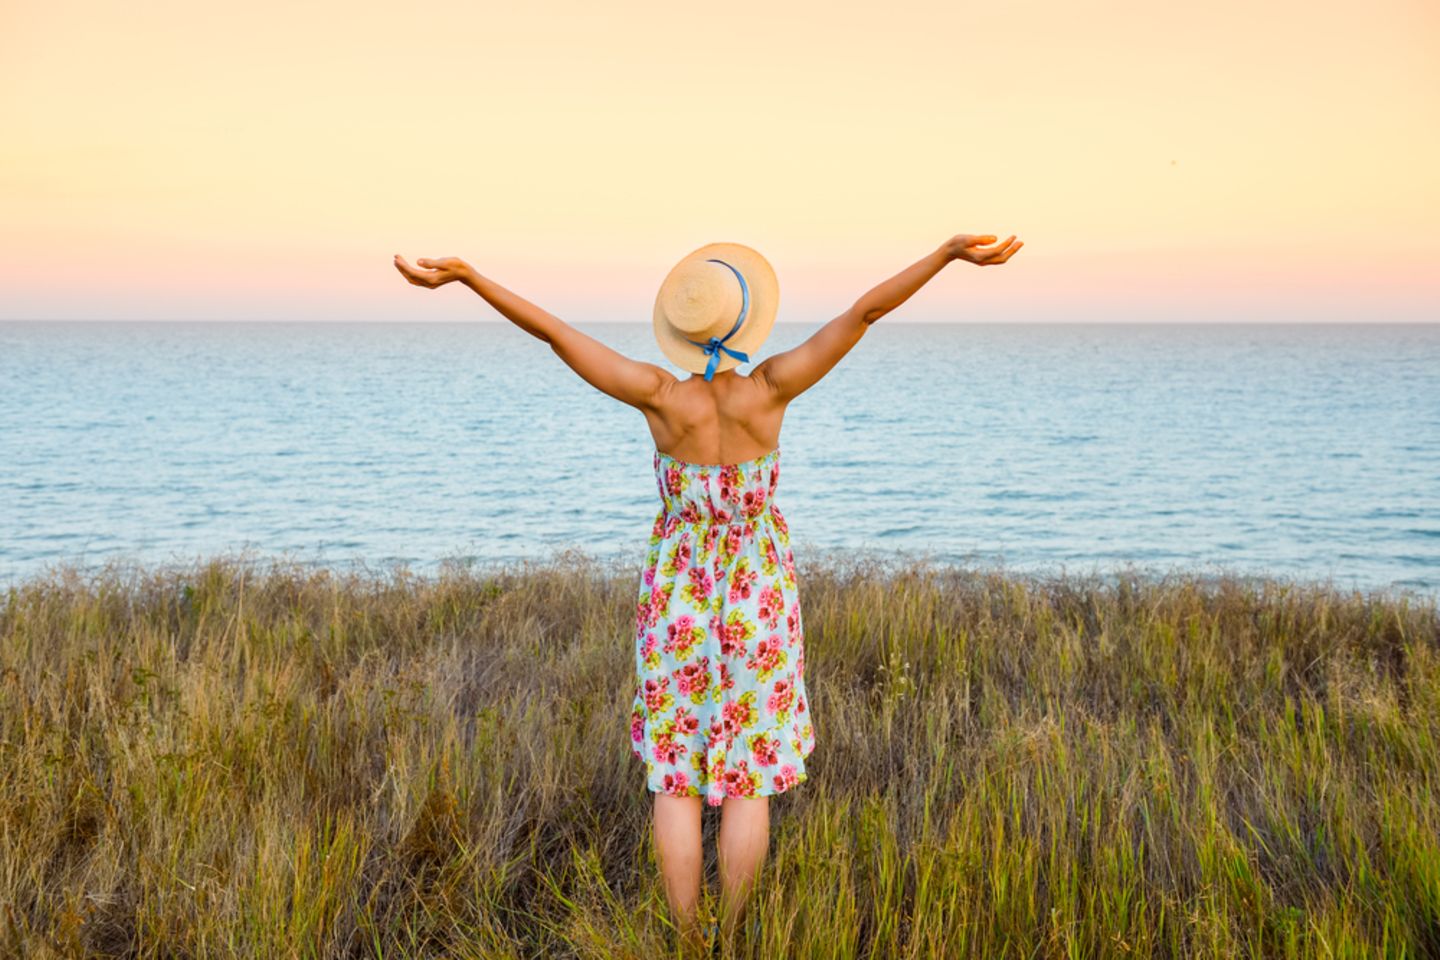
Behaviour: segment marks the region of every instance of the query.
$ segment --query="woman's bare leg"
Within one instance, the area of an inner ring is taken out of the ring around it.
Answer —
[[[655,847],[673,919],[686,942],[696,945],[703,939],[697,916],[703,864],[702,831],[702,799],[698,797],[680,797],[655,792],[654,796],[653,825]]]
[[[769,796],[751,798],[729,797],[724,800],[717,844],[718,863],[721,877],[721,921],[724,938],[731,940],[742,918],[760,868],[768,851],[769,839]]]

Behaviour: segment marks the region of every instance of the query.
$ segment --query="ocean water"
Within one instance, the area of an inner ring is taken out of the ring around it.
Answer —
[[[881,320],[821,383],[791,403],[782,432],[777,503],[790,524],[797,561],[837,551],[1044,572],[1191,571],[1331,581],[1346,588],[1440,595],[1440,325],[921,325]],[[169,564],[236,550],[321,564],[437,570],[442,562],[541,560],[567,548],[641,561],[659,503],[645,418],[584,383],[541,343],[509,324],[59,323],[0,323],[0,586],[33,577],[62,562],[92,567],[117,558]],[[583,329],[628,355],[663,363],[646,324],[587,324]],[[794,346],[819,326],[779,324],[760,355]]]

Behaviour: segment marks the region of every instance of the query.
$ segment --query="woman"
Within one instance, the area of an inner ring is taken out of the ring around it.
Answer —
[[[632,751],[646,764],[647,787],[654,795],[653,836],[671,908],[688,942],[701,939],[696,918],[702,868],[701,803],[723,807],[717,850],[722,882],[721,917],[727,937],[733,934],[768,846],[769,797],[803,781],[814,738],[804,685],[803,629],[788,528],[772,501],[779,472],[779,433],[787,404],[819,380],[857,343],[872,323],[905,301],[952,260],[990,266],[1006,262],[1024,242],[962,233],[876,287],[802,343],[757,363],[746,376],[734,369],[769,335],[778,307],[778,282],[767,260],[741,244],[715,243],[694,251],[670,270],[658,294],[652,323],[663,354],[692,375],[682,380],[658,365],[626,357],[475,271],[459,258],[418,259],[413,267],[397,254],[394,265],[413,285],[434,288],[458,279],[528,333],[542,340],[589,384],[644,413],[656,446],[653,461],[661,499],[637,599],[635,696],[631,716]]]

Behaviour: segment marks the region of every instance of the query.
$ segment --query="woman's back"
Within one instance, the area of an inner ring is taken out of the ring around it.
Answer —
[[[777,448],[787,399],[772,389],[760,364],[748,377],[731,370],[719,372],[709,381],[697,375],[668,382],[657,394],[654,405],[644,411],[657,450],[682,461],[705,464],[731,464],[759,458]]]

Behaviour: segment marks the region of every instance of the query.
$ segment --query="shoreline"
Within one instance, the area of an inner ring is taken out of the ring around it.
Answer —
[[[1324,576],[1279,572],[1253,572],[1213,562],[1202,566],[1171,565],[1163,568],[1128,562],[1081,565],[1049,565],[1035,569],[1010,567],[1002,560],[940,560],[931,552],[899,548],[858,550],[845,548],[821,550],[803,544],[796,547],[796,569],[867,574],[883,578],[919,575],[1002,578],[1037,586],[1058,583],[1115,588],[1182,583],[1213,590],[1240,584],[1260,591],[1283,590],[1393,603],[1440,605],[1440,585],[1430,590],[1400,583],[1362,585],[1338,583],[1334,575]],[[604,552],[569,547],[555,548],[544,554],[508,559],[489,559],[456,554],[425,562],[300,557],[292,553],[266,554],[253,549],[225,550],[184,560],[152,560],[122,555],[91,562],[65,560],[49,563],[36,572],[0,580],[0,609],[8,592],[47,581],[75,583],[160,577],[183,577],[215,565],[245,570],[252,575],[325,576],[347,581],[398,579],[432,583],[458,578],[510,578],[560,568],[622,576],[641,572],[645,551],[642,547]]]

